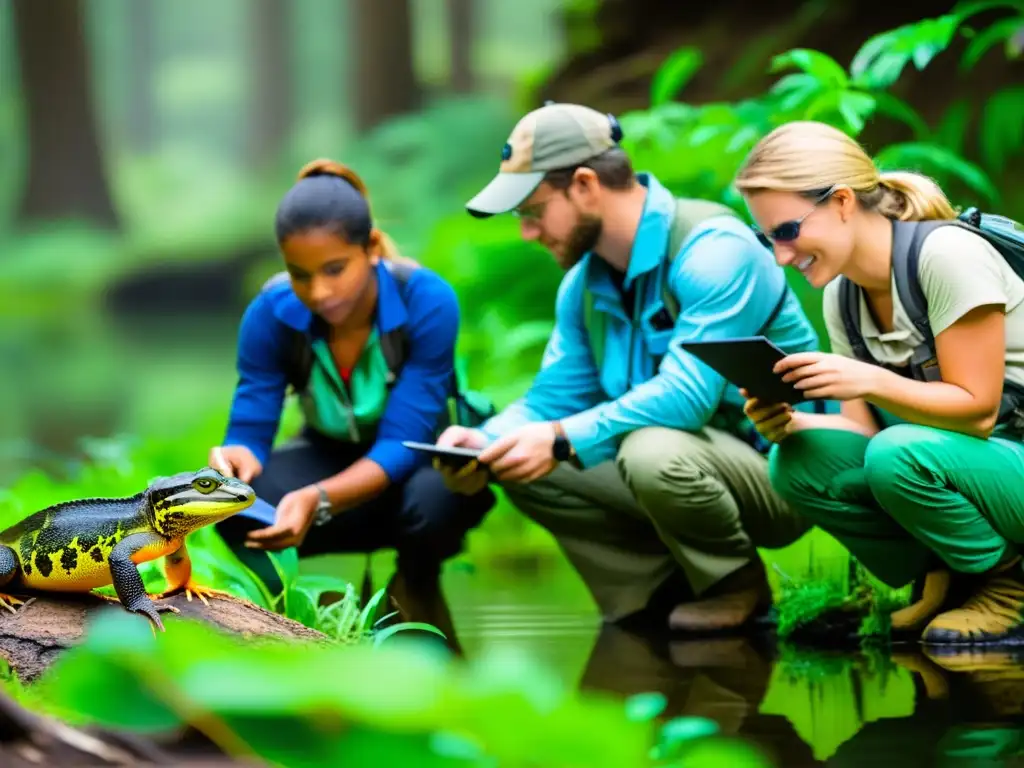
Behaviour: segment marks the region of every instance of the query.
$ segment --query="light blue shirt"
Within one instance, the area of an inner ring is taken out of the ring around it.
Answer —
[[[560,420],[584,468],[614,458],[624,435],[641,427],[658,426],[690,431],[702,429],[720,409],[741,409],[743,400],[735,386],[679,346],[679,342],[757,335],[778,303],[787,279],[770,251],[762,246],[751,229],[736,217],[720,216],[705,220],[689,233],[667,275],[672,293],[678,300],[680,311],[674,327],[659,331],[649,321],[663,308],[660,264],[666,256],[676,202],[673,195],[650,174],[637,174],[648,191],[623,287],[634,288],[640,304],[634,324],[611,275],[611,267],[592,251],[566,273],[557,292],[554,329],[543,356],[541,368],[526,394],[481,427],[491,441],[528,422]],[[818,349],[818,338],[794,293],[789,290],[784,306],[764,334],[788,353]],[[605,340],[602,367],[597,370],[584,323],[584,289],[593,292],[595,311],[604,313]]]

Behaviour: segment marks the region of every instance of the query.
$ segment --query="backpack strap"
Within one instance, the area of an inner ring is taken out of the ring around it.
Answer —
[[[304,390],[308,383],[313,361],[312,345],[309,334],[289,327],[281,364],[285,371],[287,384],[297,393]],[[381,334],[380,341],[382,352],[388,368],[387,384],[388,390],[393,386],[408,356],[409,347],[408,336],[404,327],[400,327],[389,332]],[[401,262],[393,262],[387,261],[385,266],[401,288],[404,288],[412,274],[419,267]],[[291,279],[285,270],[271,276],[262,286],[261,293]]]
[[[706,200],[678,197],[670,229],[667,252],[661,263],[660,285],[662,301],[674,324],[680,312],[679,302],[671,291],[669,273],[683,242],[697,225],[714,216],[728,216],[739,218],[733,209],[723,204]]]
[[[387,385],[389,389],[393,386],[408,356],[409,350],[409,344],[408,335],[404,326],[380,335],[380,341],[382,352],[388,367]],[[412,275],[419,266],[403,262],[385,261],[385,266],[400,288],[404,289]]]

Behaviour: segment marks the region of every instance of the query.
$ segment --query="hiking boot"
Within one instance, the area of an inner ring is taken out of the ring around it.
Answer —
[[[963,645],[1013,643],[1024,642],[1024,574],[1019,555],[1006,565],[994,569],[985,575],[978,588],[960,607],[940,614],[929,623],[922,634],[922,643],[932,645]]]
[[[771,605],[771,593],[762,561],[756,556],[751,562],[729,575],[709,590],[702,599],[677,605],[669,616],[669,625],[672,630],[681,631],[712,632],[736,629],[748,623]]]

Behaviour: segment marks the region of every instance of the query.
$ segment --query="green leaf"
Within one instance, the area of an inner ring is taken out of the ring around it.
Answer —
[[[650,97],[652,106],[657,106],[671,101],[685,86],[702,65],[703,57],[699,49],[687,46],[678,49],[668,56],[655,73],[651,85],[651,93]]]
[[[903,100],[889,93],[881,91],[877,91],[871,94],[875,105],[874,113],[888,116],[906,125],[912,129],[915,140],[922,141],[928,138],[930,134],[929,126],[917,111]]]
[[[997,204],[1000,199],[999,193],[989,177],[981,168],[951,151],[933,144],[910,142],[886,146],[876,157],[875,161],[880,169],[891,170],[908,169],[945,179],[958,179],[975,192],[986,198],[993,204]]]
[[[938,144],[956,153],[962,153],[966,138],[968,125],[973,107],[970,99],[962,98],[952,103],[943,115],[933,134],[933,141]]]
[[[1024,147],[1024,86],[1004,88],[991,97],[983,107],[979,142],[982,158],[988,168],[993,171],[1003,170],[1006,162]]]
[[[844,69],[831,57],[817,50],[797,48],[778,55],[772,59],[770,71],[777,72],[789,67],[795,67],[812,76],[825,86],[840,88],[845,88],[848,83],[848,76]]]
[[[855,85],[873,90],[887,88],[897,80],[907,63],[912,61],[918,70],[922,70],[934,57],[948,47],[960,22],[958,15],[949,14],[936,18],[926,19],[877,34],[864,43],[855,55],[849,68]]]
[[[625,700],[625,708],[626,718],[633,722],[643,722],[655,719],[663,712],[667,704],[667,699],[665,695],[659,692],[646,692],[631,696]]]
[[[1024,17],[1012,17],[997,21],[973,37],[968,44],[960,61],[960,71],[967,71],[974,67],[992,47],[1003,41],[1009,41],[1016,32],[1024,27]]]
[[[441,630],[434,626],[423,622],[404,622],[389,626],[381,630],[375,631],[373,637],[373,643],[375,646],[380,645],[393,636],[401,632],[410,631],[422,631],[432,633],[446,639],[446,635]]]

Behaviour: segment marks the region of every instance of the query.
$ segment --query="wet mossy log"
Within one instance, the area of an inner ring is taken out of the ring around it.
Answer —
[[[124,611],[120,604],[95,594],[79,595],[48,595],[37,594],[27,598],[28,605],[19,606],[16,614],[0,610],[0,654],[10,665],[15,675],[23,682],[30,682],[44,672],[57,658],[61,652],[83,641],[88,626],[99,611]],[[255,642],[262,638],[327,641],[327,636],[292,620],[264,609],[248,601],[228,596],[209,596],[207,605],[194,596],[190,602],[183,592],[166,598],[161,601],[178,609],[179,613],[162,613],[165,622],[176,617],[205,621],[217,629],[242,636]],[[136,615],[140,623],[149,621],[143,615]]]

